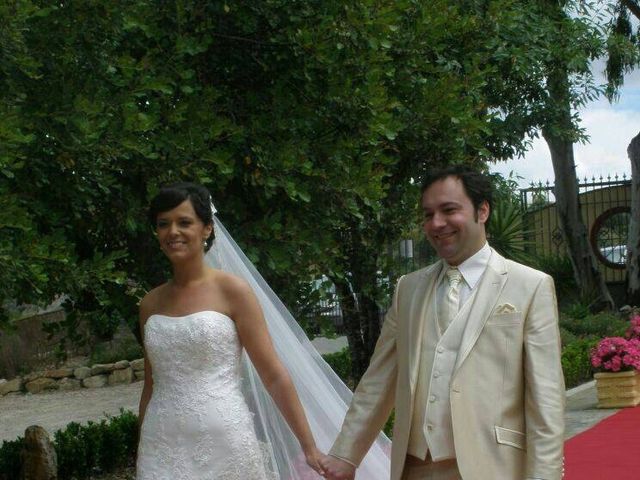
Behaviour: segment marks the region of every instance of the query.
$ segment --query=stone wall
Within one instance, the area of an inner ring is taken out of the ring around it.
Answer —
[[[60,344],[65,332],[63,331],[50,337],[44,330],[44,325],[61,322],[65,317],[65,313],[61,308],[23,318],[15,322],[14,328],[4,330],[0,329],[0,378],[12,378],[26,371],[32,371],[49,368],[46,366],[55,364],[57,359],[55,353],[56,349]],[[88,355],[90,346],[76,346],[71,342],[67,342],[66,354],[70,357],[80,355]],[[77,332],[84,337],[88,337],[88,329],[86,324],[80,324]]]
[[[75,367],[67,366],[55,369],[33,372],[27,375],[9,380],[0,379],[0,396],[26,393],[37,394],[45,391],[58,390],[66,391],[84,388],[96,388],[114,385],[127,384],[144,379],[144,359],[130,361],[124,360],[109,364],[80,365]]]

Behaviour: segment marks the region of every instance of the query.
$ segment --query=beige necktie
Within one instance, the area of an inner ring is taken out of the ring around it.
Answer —
[[[461,284],[462,276],[459,270],[454,267],[449,267],[446,272],[446,276],[448,283],[447,289],[441,301],[438,315],[440,324],[441,331],[444,332],[456,316],[458,312],[460,288]]]

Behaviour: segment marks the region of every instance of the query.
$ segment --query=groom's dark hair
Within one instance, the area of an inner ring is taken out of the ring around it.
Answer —
[[[470,199],[474,207],[477,221],[477,212],[482,203],[486,201],[489,206],[489,215],[486,223],[488,223],[490,217],[493,209],[493,185],[489,176],[479,171],[465,165],[453,165],[444,168],[434,169],[427,174],[424,179],[421,190],[421,197],[428,188],[434,183],[449,177],[453,177],[458,178],[462,182],[465,192]]]
[[[175,208],[186,200],[190,200],[197,216],[205,225],[211,225],[213,222],[213,217],[211,196],[208,190],[204,187],[198,184],[187,182],[179,182],[163,186],[158,193],[151,201],[148,213],[148,219],[153,228],[156,229],[157,218],[160,213],[168,211]],[[209,250],[214,238],[213,230],[206,242],[205,252]]]

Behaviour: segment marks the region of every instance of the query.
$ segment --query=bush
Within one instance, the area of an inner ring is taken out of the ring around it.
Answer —
[[[573,269],[570,258],[566,255],[550,254],[543,254],[541,255],[536,255],[532,266],[552,276],[553,277],[559,300],[561,301],[567,298],[575,298],[577,289],[573,273]]]
[[[560,314],[560,327],[565,329],[570,332],[579,337],[594,336],[600,338],[608,336],[623,336],[630,325],[628,320],[620,318],[618,315],[610,313],[600,313],[577,318],[569,316],[565,314]]]
[[[351,358],[349,348],[347,347],[338,352],[322,355],[323,359],[327,362],[334,372],[340,377],[343,382],[351,388],[353,388],[353,380],[351,375],[352,371]]]
[[[134,339],[129,339],[119,343],[115,346],[108,342],[101,343],[96,345],[90,355],[90,364],[107,364],[116,362],[122,360],[135,360],[143,357],[143,350],[139,343]]]
[[[560,334],[562,348],[574,342],[580,338],[577,335],[563,327],[560,327]]]
[[[2,445],[0,448],[0,480],[18,480],[21,466],[20,452],[22,448],[23,438],[19,437],[18,439],[11,441],[3,441]]]
[[[66,429],[56,432],[54,438],[54,444],[58,458],[58,473],[61,480],[73,478],[86,478],[93,474],[112,471],[116,468],[127,465],[135,456],[137,446],[138,424],[136,415],[131,412],[121,410],[121,415],[117,417],[110,417],[98,423],[90,422],[85,426],[74,423],[69,424]]]
[[[97,473],[108,472],[127,465],[135,458],[138,439],[138,425],[137,416],[131,412],[121,410],[121,415],[114,417],[109,417],[98,423],[90,422],[86,425],[81,425],[72,421],[65,429],[55,432],[53,443],[58,458],[58,480],[85,479]],[[20,453],[24,439],[19,438],[13,441],[4,441],[0,449],[0,480],[18,480],[21,467]]]
[[[591,379],[593,374],[590,359],[590,353],[592,348],[596,346],[598,342],[598,338],[581,338],[565,346],[562,351],[562,355],[561,359],[565,382],[567,388],[574,387]]]
[[[335,353],[323,355],[323,358],[338,375],[346,385],[353,390],[355,387],[351,374],[351,360],[349,348],[346,347],[342,350]],[[383,429],[384,433],[390,438],[392,438],[392,433],[394,422],[394,413],[393,410]]]
[[[583,319],[590,315],[591,313],[588,305],[583,303],[577,302],[569,305],[565,308],[563,312],[565,315],[574,319]]]

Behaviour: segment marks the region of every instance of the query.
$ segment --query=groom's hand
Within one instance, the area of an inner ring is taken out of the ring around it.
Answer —
[[[356,467],[348,462],[332,456],[325,456],[321,462],[325,473],[325,477],[330,480],[353,480],[355,476]]]

